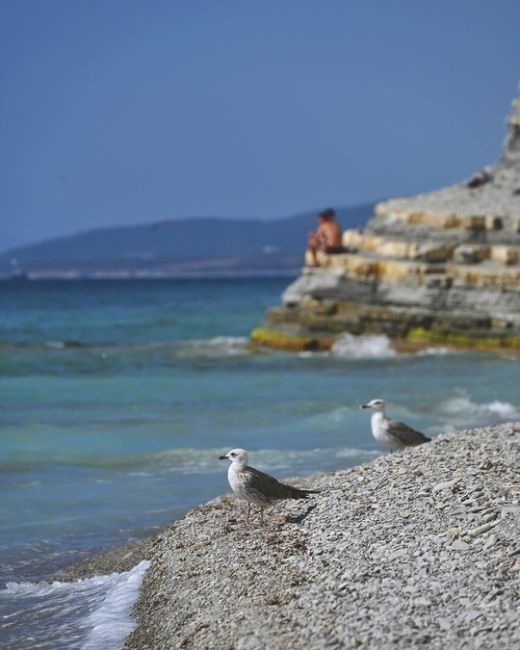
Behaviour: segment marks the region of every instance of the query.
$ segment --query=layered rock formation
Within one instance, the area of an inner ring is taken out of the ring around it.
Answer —
[[[345,254],[319,256],[320,266],[316,268],[307,265],[300,276],[284,293],[282,306],[268,311],[266,324],[252,333],[253,340],[268,345],[287,348],[328,348],[337,333],[348,332],[353,334],[382,333],[402,341],[421,343],[441,342],[480,347],[504,347],[520,350],[520,98],[513,102],[512,111],[507,121],[508,132],[499,161],[483,170],[471,181],[412,197],[388,200],[377,205],[374,216],[363,230],[344,231]]]

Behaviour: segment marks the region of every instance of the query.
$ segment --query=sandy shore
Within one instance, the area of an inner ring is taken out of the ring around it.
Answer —
[[[69,579],[129,569],[143,559],[151,560],[135,610],[138,626],[126,643],[126,650],[215,649],[219,650],[329,648],[488,648],[513,649],[520,645],[520,422],[439,436],[434,442],[402,453],[379,457],[371,463],[292,482],[323,490],[314,500],[280,505],[276,513],[288,516],[285,524],[272,515],[267,525],[246,527],[239,502],[229,494],[196,508],[156,537],[97,556],[68,572]]]

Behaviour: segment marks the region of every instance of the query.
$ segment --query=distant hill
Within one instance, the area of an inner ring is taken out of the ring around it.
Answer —
[[[4,275],[13,272],[13,262],[20,271],[37,275],[148,274],[171,274],[219,272],[240,272],[270,270],[286,271],[301,268],[308,231],[316,227],[316,211],[274,220],[206,218],[170,220],[144,225],[97,229],[9,250],[0,256],[0,272]],[[374,203],[336,209],[342,228],[362,226],[373,213]]]

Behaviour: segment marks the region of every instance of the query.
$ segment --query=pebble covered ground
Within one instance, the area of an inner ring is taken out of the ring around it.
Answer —
[[[160,534],[148,550],[152,565],[146,575],[135,611],[139,625],[126,643],[127,650],[187,648],[228,650],[327,648],[520,648],[520,422],[443,435],[420,447],[379,457],[370,464],[292,482],[298,485],[323,490],[315,499],[280,504],[264,526],[244,526],[244,513],[239,501],[229,494],[198,507]]]
[[[444,213],[451,213],[471,215],[493,215],[520,219],[520,164],[512,165],[497,164],[488,168],[493,176],[493,180],[474,189],[468,188],[466,182],[459,183],[454,185],[422,194],[403,198],[390,199],[387,203],[390,209],[423,210]]]

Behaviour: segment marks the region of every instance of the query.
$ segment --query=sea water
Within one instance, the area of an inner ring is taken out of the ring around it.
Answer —
[[[346,467],[370,460],[382,452],[370,434],[369,415],[358,406],[372,398],[385,398],[390,414],[429,434],[520,418],[519,365],[514,355],[427,350],[416,354],[397,354],[386,337],[341,337],[329,354],[294,354],[252,349],[247,342],[251,329],[262,321],[266,308],[278,303],[288,278],[247,279],[5,282],[0,285],[0,616],[0,647],[13,649],[38,648],[119,648],[131,628],[130,607],[146,566],[142,564],[126,574],[99,577],[69,585],[55,580],[61,569],[101,549],[136,540],[161,528],[195,505],[228,490],[225,465],[217,457],[235,446],[248,449],[252,464],[281,478]]]

